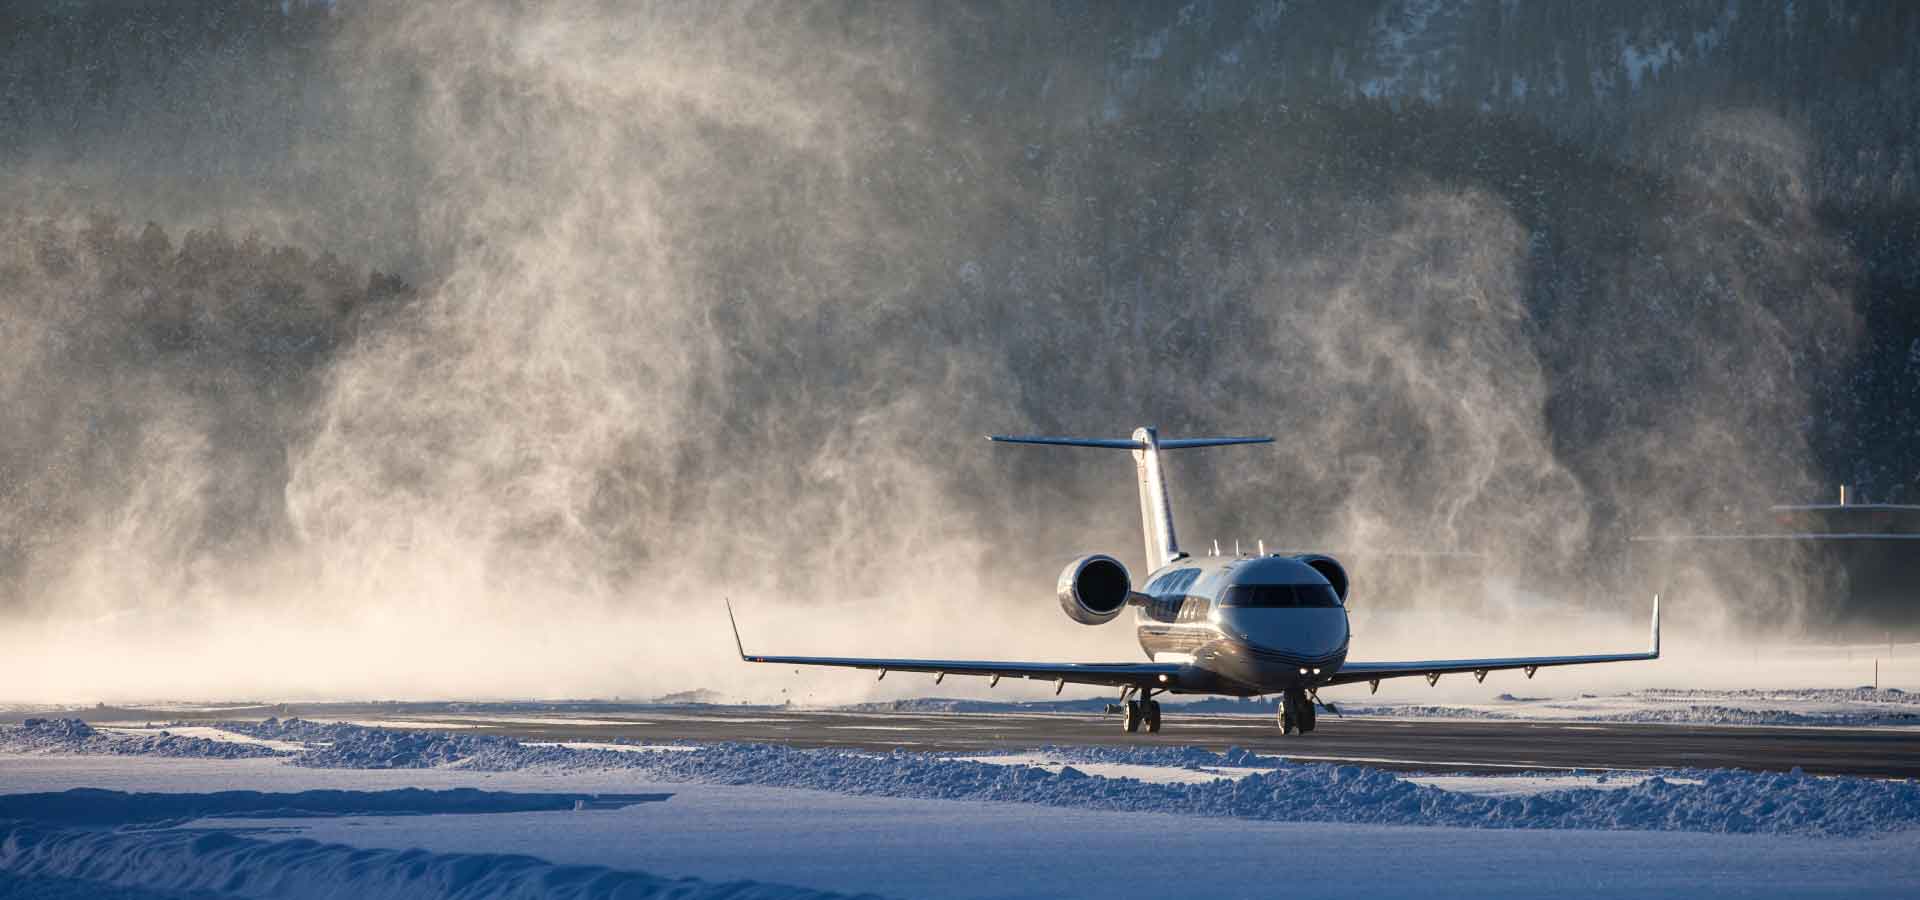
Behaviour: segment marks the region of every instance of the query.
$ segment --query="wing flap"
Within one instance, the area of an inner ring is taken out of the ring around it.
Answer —
[[[1113,686],[1156,684],[1171,680],[1181,669],[1181,665],[1169,663],[1046,663],[1002,661],[794,656],[770,656],[750,654],[745,651],[729,601],[727,609],[740,657],[745,662],[784,665],[801,665],[991,677],[1012,677],[1068,683]]]
[[[1035,663],[1011,661],[994,661],[783,656],[762,656],[749,654],[741,656],[744,661],[756,663],[840,667],[874,670],[915,672],[954,675],[1013,677],[1048,681],[1109,686],[1153,684],[1172,677],[1182,668],[1176,664],[1150,663]]]

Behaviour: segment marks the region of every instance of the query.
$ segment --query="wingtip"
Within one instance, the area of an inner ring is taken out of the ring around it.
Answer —
[[[1652,647],[1651,652],[1654,658],[1658,658],[1660,654],[1660,599],[1657,593],[1653,597],[1651,632]]]
[[[730,598],[723,598],[736,644],[736,651],[744,662],[747,658],[730,601]]]

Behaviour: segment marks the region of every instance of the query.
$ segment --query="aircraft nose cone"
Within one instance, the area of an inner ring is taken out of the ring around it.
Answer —
[[[1226,611],[1223,622],[1249,644],[1260,649],[1307,659],[1329,656],[1339,651],[1348,641],[1347,622],[1344,609],[1331,608],[1327,609],[1240,609]]]

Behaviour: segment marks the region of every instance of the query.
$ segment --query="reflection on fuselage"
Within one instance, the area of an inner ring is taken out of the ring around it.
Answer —
[[[1141,591],[1151,599],[1136,609],[1137,630],[1142,649],[1155,661],[1193,663],[1179,681],[1182,691],[1250,695],[1321,683],[1345,662],[1349,641],[1348,616],[1337,591],[1317,569],[1295,558],[1266,557],[1182,558],[1155,572]]]

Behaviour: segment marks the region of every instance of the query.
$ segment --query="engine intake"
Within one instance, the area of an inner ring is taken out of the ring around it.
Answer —
[[[1346,602],[1350,583],[1348,575],[1343,566],[1333,557],[1319,554],[1303,554],[1295,557],[1321,574],[1334,589],[1343,604]]]
[[[1083,625],[1100,625],[1112,621],[1126,605],[1132,593],[1129,573],[1117,559],[1101,554],[1093,554],[1076,559],[1062,571],[1057,586],[1058,599],[1068,617]]]

